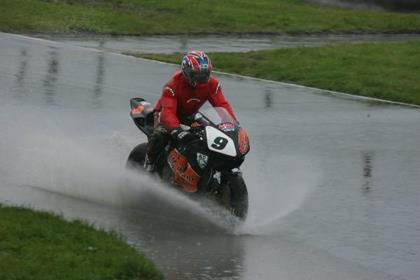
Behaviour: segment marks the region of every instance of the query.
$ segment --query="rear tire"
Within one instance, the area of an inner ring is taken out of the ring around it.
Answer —
[[[246,185],[241,175],[233,175],[228,179],[227,185],[230,190],[230,208],[231,212],[241,220],[245,220],[247,216],[248,210],[248,193]]]
[[[138,145],[133,149],[128,157],[126,165],[127,168],[139,169],[143,169],[144,165],[147,148],[147,143],[142,143]]]

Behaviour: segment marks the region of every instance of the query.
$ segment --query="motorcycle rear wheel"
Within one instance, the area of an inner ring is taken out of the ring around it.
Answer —
[[[143,168],[146,154],[147,147],[147,143],[141,143],[134,148],[129,155],[127,160],[126,167],[131,168],[137,169],[141,169]]]

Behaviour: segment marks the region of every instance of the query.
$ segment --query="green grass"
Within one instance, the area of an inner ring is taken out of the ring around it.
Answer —
[[[163,279],[161,275],[150,261],[130,247],[116,234],[97,230],[79,221],[67,222],[60,218],[51,214],[40,212],[35,212],[29,209],[10,207],[0,205],[0,279],[15,280],[41,280],[87,279],[92,280],[121,279]]]
[[[57,32],[61,33],[78,32],[84,32],[116,34],[153,34],[236,32],[242,33],[255,32],[286,32],[291,33],[314,32],[420,32],[420,15],[364,11],[360,11],[310,4],[303,0],[204,0],[198,1],[190,0],[37,0],[0,0],[0,30],[8,32]]]
[[[314,87],[383,99],[420,105],[420,41],[402,43],[382,43],[335,45],[312,48],[305,48],[283,49],[242,53],[213,53],[209,54],[212,59],[216,70],[277,81],[289,82]],[[150,55],[142,54],[137,56],[180,64],[182,54],[160,55]]]

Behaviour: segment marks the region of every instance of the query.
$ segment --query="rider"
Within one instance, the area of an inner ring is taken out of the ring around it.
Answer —
[[[224,96],[219,81],[213,76],[211,76],[212,65],[209,57],[203,51],[192,51],[183,57],[180,70],[177,70],[170,80],[166,84],[163,89],[162,95],[155,106],[155,127],[154,131],[148,140],[148,144],[145,165],[146,169],[150,171],[154,171],[154,164],[159,154],[171,137],[175,140],[182,143],[186,143],[195,137],[192,133],[187,130],[183,130],[180,126],[181,120],[197,112],[202,105],[208,100],[213,107],[224,107],[236,121],[236,118],[230,105]]]

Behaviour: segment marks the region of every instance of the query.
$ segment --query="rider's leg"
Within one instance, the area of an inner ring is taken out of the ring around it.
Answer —
[[[155,128],[153,132],[150,136],[148,140],[148,144],[147,148],[145,161],[144,166],[148,171],[153,172],[155,168],[155,164],[158,157],[160,153],[164,148],[168,142],[170,136],[168,132],[164,127],[160,125]]]

